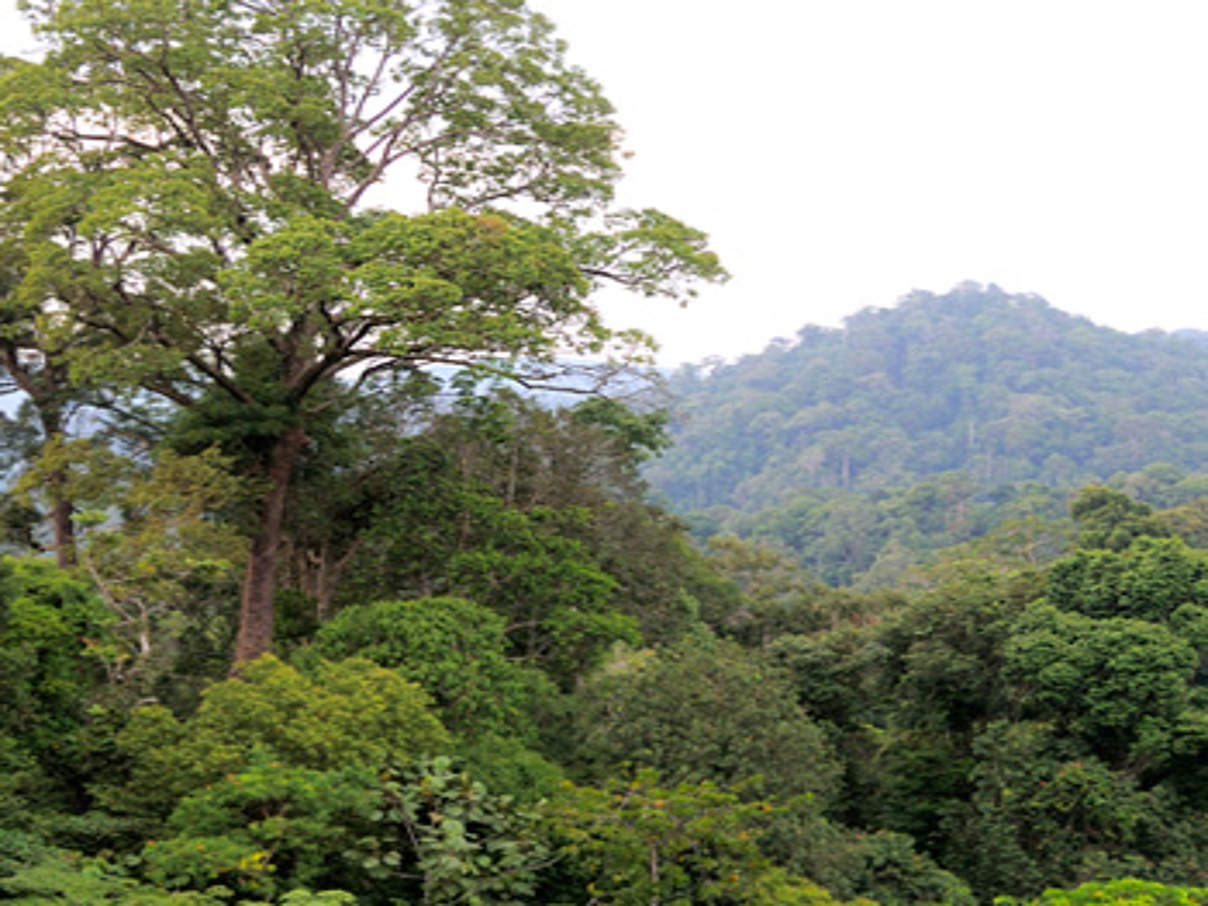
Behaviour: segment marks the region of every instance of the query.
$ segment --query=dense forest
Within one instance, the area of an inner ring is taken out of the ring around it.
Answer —
[[[1061,312],[1036,296],[1018,296],[970,282],[942,295],[915,291],[892,308],[865,310],[847,319],[842,329],[811,328],[734,363],[683,367],[669,379],[674,401],[673,446],[644,472],[661,498],[675,511],[687,514],[699,538],[728,533],[780,545],[825,582],[866,588],[913,582],[913,569],[952,545],[1008,546],[1034,564],[1061,551],[1070,527],[1062,524],[1073,488],[1101,482],[1162,509],[1191,504],[1208,492],[1208,476],[1200,472],[1208,455],[1208,355],[1198,332],[1125,334]]]
[[[877,489],[910,485],[944,472],[962,471],[982,489],[1030,480],[1053,487],[1103,480],[1119,471],[1133,471],[1160,460],[1188,470],[1200,467],[1208,450],[1202,426],[1208,407],[1208,357],[1192,332],[1124,334],[1058,311],[1036,296],[1013,296],[993,286],[965,284],[942,296],[916,291],[889,309],[868,309],[848,318],[841,329],[804,327],[794,340],[776,341],[760,354],[710,368],[685,366],[670,381],[681,412],[675,447],[649,472],[653,484],[678,506],[696,509],[724,505],[748,509],[778,504],[802,490]]]
[[[683,906],[1198,904],[1208,895],[1208,514],[1197,459],[1203,347],[1195,336],[1127,338],[1063,316],[1038,300],[969,287],[855,317],[843,333],[811,330],[755,359],[674,377],[680,415],[660,410],[647,337],[603,324],[592,298],[606,284],[676,299],[727,275],[701,232],[660,211],[616,206],[620,130],[597,84],[570,63],[550,24],[517,0],[264,0],[54,1],[28,5],[47,51],[42,61],[0,60],[0,362],[5,392],[0,578],[0,899],[16,906],[362,906],[528,904]],[[394,171],[419,180],[414,210],[372,208],[365,199]],[[646,480],[684,512],[662,507]]]

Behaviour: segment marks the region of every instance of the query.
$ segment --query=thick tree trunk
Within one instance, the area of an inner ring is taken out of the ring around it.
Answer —
[[[68,476],[61,469],[49,473],[47,480],[47,489],[51,502],[51,522],[56,563],[61,568],[68,568],[76,564],[74,524],[72,518],[74,511],[73,501],[67,498],[64,491]],[[63,434],[63,414],[58,406],[33,398],[42,425],[44,437],[48,441]]]
[[[306,442],[305,432],[298,426],[290,429],[279,438],[269,454],[267,472],[268,488],[261,506],[260,529],[253,541],[242,588],[240,622],[234,657],[235,670],[242,663],[256,658],[272,649],[277,562],[283,538],[283,519],[286,499],[295,463]]]
[[[76,564],[74,525],[72,518],[74,510],[72,501],[55,496],[51,514],[56,562],[60,568],[70,568]],[[51,475],[52,494],[54,492],[56,475]]]

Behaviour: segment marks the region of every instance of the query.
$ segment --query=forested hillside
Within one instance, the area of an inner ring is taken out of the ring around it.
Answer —
[[[673,449],[647,471],[652,484],[682,510],[726,505],[752,510],[781,502],[804,489],[873,489],[914,484],[938,473],[959,469],[982,488],[1031,479],[1050,486],[1084,483],[1161,461],[1196,470],[1208,456],[1208,350],[1187,334],[1125,334],[1058,311],[1037,296],[1015,296],[969,283],[941,296],[917,291],[890,308],[866,310],[847,319],[843,329],[805,327],[793,340],[773,343],[763,353],[713,368],[684,367],[670,381],[677,403]]]
[[[804,328],[796,337],[729,365],[684,367],[669,381],[675,402],[671,449],[645,471],[652,485],[678,511],[689,512],[701,537],[727,531],[781,543],[828,582],[869,586],[900,581],[904,569],[942,548],[980,538],[999,525],[1061,519],[1074,489],[1092,482],[1108,482],[1161,507],[1188,503],[1208,490],[1208,478],[1198,473],[1208,457],[1208,351],[1194,332],[1126,334],[1060,312],[1037,296],[1014,296],[992,287],[965,284],[942,296],[916,291],[893,308],[866,310],[847,319],[844,329]]]

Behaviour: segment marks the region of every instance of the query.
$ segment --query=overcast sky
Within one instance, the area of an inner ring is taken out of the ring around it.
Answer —
[[[606,303],[617,326],[640,326],[657,336],[667,363],[758,351],[774,336],[790,336],[806,323],[835,324],[866,305],[887,306],[914,287],[942,291],[965,279],[997,283],[1008,291],[1038,293],[1060,308],[1124,330],[1208,326],[1208,4],[1198,0],[826,0],[529,0],[557,24],[574,60],[600,81],[617,108],[633,158],[621,190],[624,202],[659,207],[708,232],[734,278],[684,309],[656,300]],[[0,0],[0,41],[8,52],[28,46],[10,0]]]

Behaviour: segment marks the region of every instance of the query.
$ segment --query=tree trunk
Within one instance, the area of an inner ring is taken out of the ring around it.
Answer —
[[[354,538],[341,556],[332,563],[327,563],[323,573],[322,579],[316,599],[317,605],[317,621],[321,624],[327,622],[331,618],[335,592],[348,567],[361,547],[361,538]]]
[[[294,466],[307,438],[301,426],[295,426],[279,437],[269,454],[267,472],[268,488],[261,506],[259,532],[253,540],[242,588],[240,622],[234,657],[234,668],[272,650],[277,559],[283,538],[283,519],[286,499]]]
[[[23,364],[17,343],[10,339],[0,343],[0,356],[9,375],[20,389],[28,395],[41,428],[44,444],[63,434],[65,425],[66,366],[61,362],[54,364],[48,357],[40,368]],[[57,566],[67,568],[76,565],[74,524],[72,520],[74,509],[72,501],[65,498],[63,489],[67,478],[63,471],[57,470],[48,474],[47,489],[52,505],[51,523]]]
[[[74,511],[73,501],[66,497],[64,488],[68,477],[63,470],[55,470],[47,476],[47,490],[51,503],[51,523],[57,567],[68,568],[76,564],[74,524],[72,518]],[[44,397],[30,395],[41,424],[44,440],[48,442],[55,438],[63,436],[64,416],[60,406]]]
[[[57,472],[50,476],[51,491],[53,496],[53,506],[51,514],[56,560],[58,567],[66,569],[76,564],[74,525],[72,519],[74,508],[72,501],[60,497],[55,489],[57,484],[61,484],[61,476]]]

